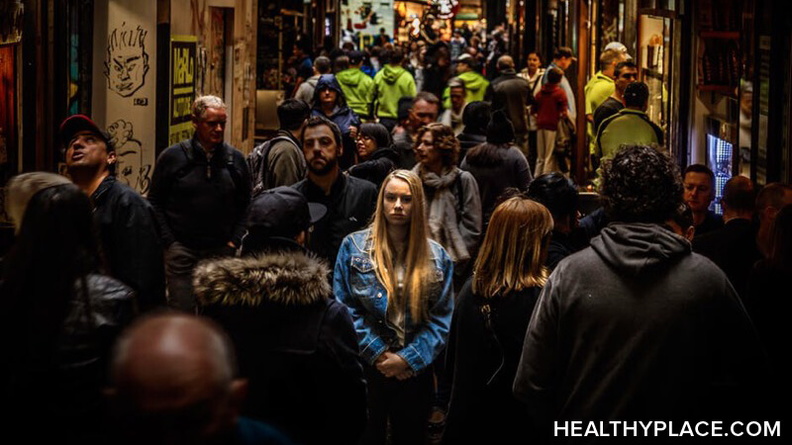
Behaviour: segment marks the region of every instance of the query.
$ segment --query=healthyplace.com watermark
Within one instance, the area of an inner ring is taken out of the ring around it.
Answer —
[[[728,422],[720,421],[656,421],[554,421],[554,437],[561,437],[706,437],[781,437],[781,421],[732,421]]]

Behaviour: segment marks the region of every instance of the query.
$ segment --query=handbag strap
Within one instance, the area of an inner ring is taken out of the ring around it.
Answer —
[[[485,326],[495,343],[500,354],[500,363],[494,373],[490,377],[487,382],[487,385],[491,385],[505,365],[505,358],[504,351],[493,325],[493,317],[491,305],[488,302],[480,305],[480,311],[484,319]]]

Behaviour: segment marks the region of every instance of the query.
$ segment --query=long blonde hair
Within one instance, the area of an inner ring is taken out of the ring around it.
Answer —
[[[386,290],[390,299],[408,297],[410,313],[414,321],[419,322],[426,316],[425,303],[431,284],[432,263],[425,212],[425,201],[421,179],[409,170],[395,170],[385,178],[379,191],[377,205],[371,227],[372,248],[370,254],[375,266],[375,273],[380,282]],[[397,292],[393,256],[395,249],[388,236],[388,222],[385,216],[384,203],[385,190],[389,182],[395,179],[404,180],[409,186],[412,197],[412,206],[406,257],[406,269],[404,290],[401,294]],[[402,301],[393,301],[397,304]]]
[[[537,202],[519,196],[510,198],[499,205],[493,212],[477,259],[474,266],[474,274],[472,285],[474,293],[486,298],[535,286],[544,286],[549,272],[544,265],[549,241],[553,226],[552,216],[546,207]]]

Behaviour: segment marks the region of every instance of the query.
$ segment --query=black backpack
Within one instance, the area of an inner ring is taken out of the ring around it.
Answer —
[[[269,153],[274,143],[284,140],[294,143],[292,139],[287,136],[281,135],[264,142],[255,147],[247,157],[247,163],[250,171],[252,195],[250,196],[255,196],[265,189],[268,170],[268,159]]]

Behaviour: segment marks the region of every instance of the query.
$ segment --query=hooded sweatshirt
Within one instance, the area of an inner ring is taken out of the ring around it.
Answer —
[[[562,260],[549,279],[532,316],[514,386],[515,395],[530,404],[537,415],[550,416],[545,422],[556,419],[595,420],[630,420],[724,418],[745,407],[750,382],[754,391],[764,363],[752,324],[733,287],[720,269],[703,256],[693,253],[687,240],[655,224],[613,223],[592,240],[591,246]]]
[[[355,144],[353,139],[350,135],[350,127],[354,126],[360,128],[361,122],[357,114],[351,109],[347,105],[345,96],[341,87],[335,76],[331,74],[325,74],[320,77],[315,90],[312,114],[326,117],[337,125],[342,133],[343,153],[340,161],[342,168],[347,168],[352,165],[354,158]],[[321,103],[319,99],[321,91],[327,88],[331,89],[337,92],[336,105],[330,116],[325,114],[321,108]]]
[[[483,101],[488,87],[490,83],[487,79],[480,74],[474,71],[466,71],[456,77],[464,82],[466,90],[466,103],[470,103],[476,101]],[[443,105],[445,109],[451,108],[450,95],[450,88],[446,87],[443,93]]]
[[[369,105],[373,103],[374,96],[374,80],[357,68],[351,68],[337,73],[336,77],[351,109],[360,116],[370,116]]]
[[[398,102],[401,97],[414,97],[416,94],[416,88],[415,81],[412,75],[402,67],[388,64],[374,76],[375,91],[374,95],[377,103],[377,115],[381,118],[386,118],[397,119],[398,115]]]
[[[330,74],[326,74],[321,76],[316,86],[314,96],[314,105],[312,114],[326,117],[336,123],[343,134],[348,135],[350,126],[360,126],[360,121],[357,115],[347,104],[345,95],[338,81],[334,75]],[[321,91],[329,88],[337,93],[336,106],[330,116],[325,115],[321,108],[321,103],[319,99]]]

